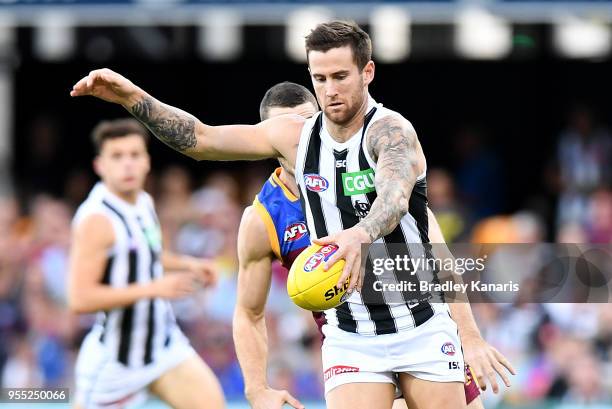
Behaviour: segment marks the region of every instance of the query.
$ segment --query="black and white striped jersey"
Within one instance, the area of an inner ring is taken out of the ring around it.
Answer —
[[[301,202],[311,237],[320,238],[354,226],[366,215],[377,196],[374,180],[376,165],[369,153],[365,142],[368,129],[378,120],[389,115],[400,115],[376,103],[370,96],[363,128],[345,142],[341,144],[332,138],[327,129],[325,115],[320,112],[308,120],[303,127],[297,153],[295,175],[301,194]],[[415,303],[400,292],[396,294],[372,291],[375,278],[390,283],[401,281],[394,271],[388,271],[378,278],[371,273],[365,275],[361,293],[355,292],[339,307],[325,311],[326,323],[346,331],[367,335],[375,335],[393,333],[418,326],[433,316],[435,308],[448,308],[426,302]],[[421,243],[429,243],[428,234],[427,202],[425,172],[417,178],[409,203],[409,213],[402,218],[400,223],[392,233],[376,241],[376,243],[418,243],[417,251],[425,251]],[[375,251],[386,252],[375,257],[394,257],[393,250],[385,246],[377,246]],[[370,252],[366,269],[371,271],[371,260],[375,255]],[[408,278],[417,281],[419,277]]]
[[[102,214],[112,222],[115,238],[114,245],[109,250],[106,266],[102,280],[104,284],[119,288],[135,283],[148,283],[164,274],[161,262],[161,230],[151,197],[145,192],[140,193],[136,204],[132,205],[112,193],[101,181],[93,188],[88,197],[79,207],[73,221],[73,227],[90,214]],[[170,303],[165,299],[142,299],[130,306],[99,312],[94,329],[100,332],[100,342],[106,346],[118,362],[131,367],[138,367],[153,362],[169,343],[171,331],[176,324]]]

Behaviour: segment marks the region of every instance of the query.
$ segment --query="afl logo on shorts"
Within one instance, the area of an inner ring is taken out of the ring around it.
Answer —
[[[307,228],[304,222],[300,222],[291,224],[287,227],[284,233],[284,242],[291,242],[296,241],[303,237],[307,232]]]
[[[323,177],[319,175],[315,174],[305,174],[304,177],[304,182],[307,189],[314,192],[321,192],[326,191],[329,185],[328,181]]]
[[[338,247],[330,244],[323,247],[318,251],[308,258],[304,265],[303,271],[310,272],[317,268],[323,261],[327,261],[329,257],[337,251]]]
[[[447,342],[443,344],[441,348],[441,352],[449,356],[454,356],[456,352],[454,344],[450,342]]]

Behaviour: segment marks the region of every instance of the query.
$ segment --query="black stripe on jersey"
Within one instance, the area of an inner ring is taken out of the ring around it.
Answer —
[[[307,150],[303,171],[303,177],[308,174],[314,174],[319,175],[320,173],[319,167],[320,163],[320,151],[321,145],[320,132],[322,125],[322,112],[316,120],[311,133]],[[321,200],[318,193],[310,190],[305,185],[305,189],[315,225],[316,235],[320,238],[328,235],[327,230],[324,213],[323,214]],[[304,212],[306,209],[303,205]]]
[[[148,364],[152,362],[153,338],[155,331],[155,298],[149,300],[149,304],[145,342],[144,365]],[[149,268],[151,281],[155,280],[155,267],[158,257],[156,252],[147,240],[148,247],[150,252],[150,263]],[[144,236],[146,236],[146,231],[140,218],[137,218]]]
[[[134,305],[124,307],[120,325],[120,336],[119,343],[118,360],[125,365],[128,365],[128,359],[131,346],[131,339],[133,326],[134,312]],[[134,249],[130,249],[128,256],[128,285],[137,281],[138,252]]]
[[[424,178],[415,183],[409,202],[409,212],[415,219],[421,240],[424,244],[424,249],[425,257],[429,259],[433,259],[432,247],[428,235],[427,186],[426,179]],[[434,294],[435,302],[444,302],[444,292],[438,292]],[[437,268],[434,267],[432,281],[434,283],[439,283]]]
[[[107,260],[102,279],[101,283],[105,285],[110,285],[111,281],[111,273],[114,262],[114,256],[109,256]],[[102,325],[103,329],[100,335],[99,341],[102,343],[104,342],[109,313],[104,310],[104,319]]]
[[[335,181],[336,204],[340,211],[342,225],[344,230],[357,224],[359,220],[354,211],[351,199],[343,194],[342,173],[346,172],[346,158],[348,153],[347,149],[340,152],[334,151]],[[346,301],[336,308],[336,316],[338,320],[338,327],[342,330],[355,333],[357,330],[357,323],[353,316]],[[345,165],[340,167],[336,164],[343,159]]]
[[[107,201],[103,199],[102,204],[104,205],[117,215],[124,225],[126,229],[129,238],[131,239],[133,236],[128,224],[124,216],[114,207]]]

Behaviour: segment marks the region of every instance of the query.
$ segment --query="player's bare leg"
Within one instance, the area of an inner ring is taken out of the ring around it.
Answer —
[[[217,379],[210,368],[199,357],[194,355],[174,368],[166,372],[149,386],[151,392],[170,405],[173,409],[196,409],[200,408],[215,409],[220,409],[225,407],[225,403],[221,387]]]
[[[395,386],[390,383],[351,383],[338,386],[330,391],[326,396],[326,405],[328,409],[388,409],[392,407],[395,394]]]
[[[411,409],[467,409],[465,397],[464,384],[461,382],[435,382],[419,379],[403,372],[399,377],[400,386],[407,405]]]
[[[484,409],[484,404],[483,406],[482,400],[480,396],[478,396],[467,405],[467,409]],[[394,400],[393,404],[392,409],[409,409],[404,399],[402,398],[403,399],[398,399]]]

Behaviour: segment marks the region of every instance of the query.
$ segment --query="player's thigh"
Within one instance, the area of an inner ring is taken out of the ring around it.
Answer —
[[[391,409],[395,395],[395,385],[391,383],[373,383],[348,383],[337,386],[326,394],[326,405],[327,409]]]
[[[482,400],[480,396],[478,396],[472,400],[467,406],[467,409],[484,409],[484,406]]]
[[[399,384],[409,409],[466,409],[466,402],[463,382],[436,382],[420,379],[406,373],[399,374]]]
[[[401,397],[394,400],[393,403],[392,409],[411,409],[409,408],[408,408],[406,403],[403,397]]]
[[[193,355],[175,367],[167,371],[149,386],[150,391],[175,409],[210,408],[210,409],[225,408],[225,403],[223,393],[220,384],[218,380],[212,371],[199,356]]]

